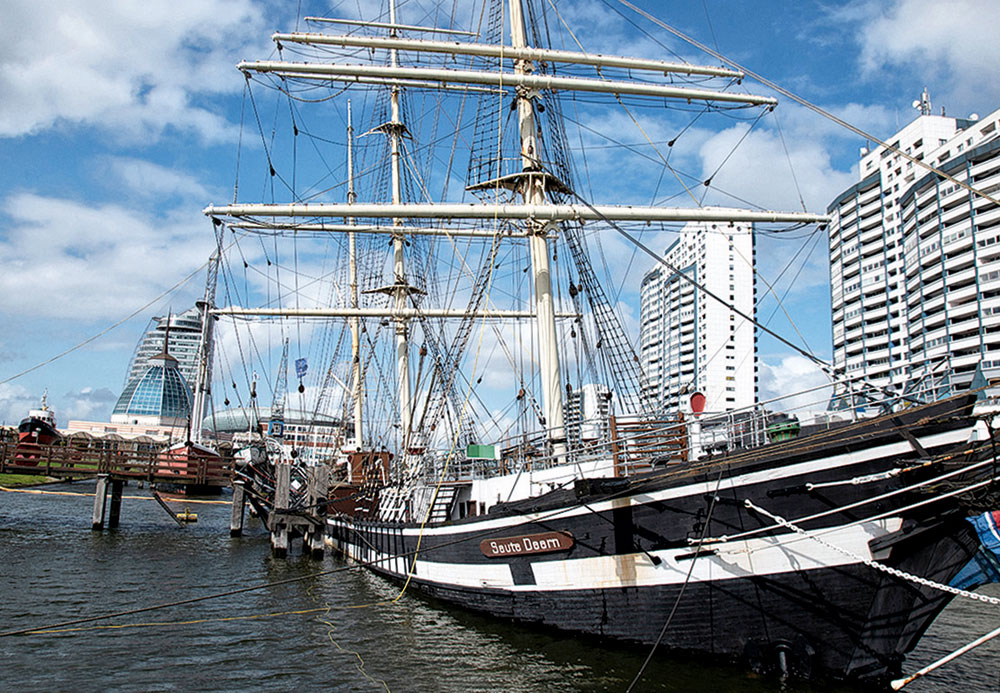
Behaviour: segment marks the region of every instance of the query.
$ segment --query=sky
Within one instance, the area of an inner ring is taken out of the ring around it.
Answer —
[[[212,226],[201,213],[205,205],[233,199],[238,152],[255,147],[240,124],[247,117],[238,60],[273,58],[272,31],[294,29],[304,16],[352,17],[377,15],[379,2],[200,0],[90,2],[7,0],[0,7],[0,265],[0,423],[17,423],[46,389],[61,426],[73,419],[106,420],[123,386],[129,358],[150,317],[190,307],[205,287],[204,264],[213,246]],[[917,116],[910,104],[927,86],[936,111],[962,117],[1000,108],[1000,50],[994,31],[1000,23],[1000,3],[959,0],[754,1],[750,0],[636,1],[637,5],[726,56],[876,136],[886,138]],[[706,201],[736,206],[736,198],[767,208],[825,212],[828,202],[857,179],[857,162],[864,140],[786,99],[747,134],[747,122],[733,121],[712,130],[697,124],[686,132],[677,159],[696,178],[711,175],[728,155]],[[823,237],[780,244],[765,242],[757,249],[761,275],[776,277],[784,308],[765,310],[769,326],[825,359],[831,352],[827,251]],[[549,0],[588,51],[718,63],[644,20],[616,0]],[[761,339],[761,397],[821,385],[824,377],[803,357],[772,339]],[[634,201],[643,172],[617,170],[594,149],[588,190],[598,202]],[[628,328],[638,331],[638,282],[653,260],[629,257],[621,298]],[[400,20],[432,24],[423,1],[400,2]],[[649,138],[663,142],[677,132],[646,113],[642,116]],[[768,89],[747,79],[741,89],[767,95]],[[622,263],[625,251],[612,242],[606,249]],[[649,237],[652,246],[665,246],[669,238]]]

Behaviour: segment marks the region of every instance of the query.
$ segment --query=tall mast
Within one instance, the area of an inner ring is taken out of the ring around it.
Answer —
[[[534,278],[534,293],[539,345],[539,355],[546,426],[552,447],[552,453],[558,462],[565,456],[565,439],[562,382],[558,354],[557,337],[551,279],[549,251],[546,238],[549,232],[559,229],[554,222],[537,222],[528,220],[526,230],[531,232],[529,242]],[[531,92],[523,88],[517,90],[517,97],[523,178],[519,189],[526,205],[546,205],[546,176],[530,174],[541,171],[536,133],[536,123]],[[526,30],[521,0],[510,0],[510,15],[512,46],[516,49],[527,48]],[[533,64],[527,59],[517,59],[514,64],[515,74],[526,75],[533,71]]]
[[[195,302],[200,312],[201,326],[197,355],[197,371],[194,387],[192,407],[190,416],[188,440],[196,444],[202,444],[202,423],[204,419],[207,399],[211,392],[213,345],[213,324],[215,319],[213,314],[218,272],[221,255],[222,228],[221,223],[215,222],[217,243],[208,264],[205,292],[203,300]]]
[[[412,413],[408,350],[408,322],[404,317],[395,319],[395,329],[402,451],[406,451],[410,444],[411,419]],[[394,206],[402,203],[400,162],[401,135],[405,128],[400,118],[400,87],[394,83],[390,91],[391,121],[383,126],[390,138],[391,157],[392,199]],[[396,309],[400,311],[406,307],[409,288],[406,281],[404,259],[404,239],[401,232],[402,218],[395,217],[392,224],[401,231],[393,235],[394,267],[394,281],[391,289]],[[390,24],[396,25],[396,13],[395,0],[390,0]],[[396,49],[392,49],[390,62],[393,69],[398,68],[398,57]],[[390,30],[390,36],[394,38],[398,35],[394,26]]]
[[[354,433],[356,446],[361,449],[363,442],[362,433],[363,391],[360,352],[360,318],[356,316],[350,319],[352,339],[352,385],[354,405]],[[349,265],[350,299],[351,308],[355,310],[359,309],[358,290],[356,244],[356,235],[353,230],[348,233],[349,247]],[[348,204],[354,204],[356,200],[353,172],[353,131],[350,101],[348,101],[347,124],[347,148]],[[349,218],[348,224],[353,225],[355,219]]]
[[[491,46],[469,42],[431,41],[400,37],[400,32],[433,30],[396,24],[395,0],[389,0],[389,23],[369,26],[388,29],[388,36],[378,37],[307,34],[275,34],[277,41],[371,49],[372,59],[358,64],[342,61],[327,62],[243,61],[237,67],[246,74],[259,73],[317,84],[382,85],[389,87],[391,113],[387,121],[373,129],[387,136],[391,154],[392,202],[357,204],[350,191],[348,203],[235,204],[204,209],[206,214],[230,217],[233,227],[278,229],[291,228],[290,218],[314,220],[300,228],[337,233],[387,233],[393,236],[393,279],[374,291],[392,298],[385,307],[358,308],[353,287],[351,307],[295,310],[300,315],[348,318],[354,332],[356,318],[383,317],[393,321],[396,340],[398,397],[403,454],[418,446],[412,441],[414,396],[411,390],[408,353],[408,322],[421,317],[469,317],[468,311],[411,306],[410,296],[422,292],[408,283],[404,261],[405,239],[412,235],[433,234],[475,237],[487,232],[463,221],[478,219],[523,221],[523,231],[502,234],[501,240],[528,238],[533,270],[534,306],[526,311],[475,310],[471,315],[501,319],[536,318],[537,324],[544,424],[548,427],[552,453],[565,458],[566,442],[556,320],[571,317],[555,313],[548,238],[559,233],[561,221],[688,221],[828,223],[824,215],[715,208],[674,208],[553,203],[550,194],[570,192],[545,166],[534,106],[538,94],[558,91],[639,96],[718,104],[774,105],[777,100],[765,96],[679,85],[669,78],[674,73],[739,78],[740,74],[726,69],[616,56],[604,56],[528,46],[524,0],[510,0],[511,46]],[[516,92],[522,171],[477,183],[467,189],[489,190],[493,185],[518,193],[518,203],[402,203],[402,146],[408,131],[401,116],[401,88],[405,87],[497,93]],[[593,79],[553,71],[534,73],[533,61],[611,67],[647,72],[640,80]],[[398,51],[417,51],[440,55],[469,55],[499,58],[497,70],[460,69],[435,61],[399,65]],[[403,224],[426,218],[457,220],[461,224],[452,230]],[[289,315],[287,309],[226,309],[214,314],[253,315]],[[389,61],[376,61],[375,53],[389,51]],[[364,374],[355,369],[355,394]],[[378,220],[356,227],[356,219]]]

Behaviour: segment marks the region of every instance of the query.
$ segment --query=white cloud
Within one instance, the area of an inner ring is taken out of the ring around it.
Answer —
[[[15,384],[0,384],[0,422],[4,422],[8,425],[16,425],[26,416],[29,409],[38,407],[40,403],[40,395],[29,391],[21,385]]]
[[[713,186],[767,209],[801,210],[800,195],[808,211],[822,212],[834,196],[856,181],[850,173],[836,170],[822,141],[814,138],[782,137],[775,131],[766,129],[755,129],[739,144],[747,126],[738,126],[720,132],[706,141],[700,151],[703,163],[702,175],[706,179],[711,176]],[[720,204],[734,204],[731,197],[711,193],[706,202]]]
[[[85,387],[75,392],[67,392],[62,398],[62,405],[66,409],[59,414],[62,420],[61,425],[65,426],[69,419],[106,421],[111,414],[111,410],[118,398],[112,391],[107,388]]]
[[[197,211],[172,213],[159,217],[113,204],[89,206],[70,200],[47,197],[29,193],[18,193],[7,198],[3,210],[11,220],[6,235],[0,242],[4,270],[0,277],[0,314],[75,319],[120,318],[152,299],[205,262],[211,249],[212,237],[208,223]]]
[[[96,2],[9,0],[4,4],[4,20],[0,25],[0,129],[0,137],[33,134],[61,123],[83,124],[101,127],[123,138],[142,139],[156,135],[168,127],[197,133],[203,140],[214,141],[230,137],[235,131],[222,117],[196,104],[200,95],[241,89],[241,80],[235,78],[233,66],[250,41],[266,40],[260,9],[249,0],[175,0],[169,3],[138,3],[127,0]]]
[[[213,197],[210,191],[193,176],[141,159],[126,157],[107,157],[103,162],[113,175],[131,191],[140,197],[152,200],[161,200],[167,196],[174,196],[193,201],[203,201]]]
[[[960,105],[975,108],[994,105],[1000,97],[1000,86],[988,77],[1000,70],[1000,44],[997,40],[997,27],[1000,23],[1000,3],[974,0],[894,0],[886,4],[868,6],[869,13],[860,23],[861,58],[862,68],[870,75],[899,67],[914,69],[926,79],[936,78],[938,88],[947,90],[941,96]]]
[[[760,376],[759,387],[759,396],[762,402],[780,397],[781,399],[768,405],[770,409],[793,412],[799,409],[810,411],[825,410],[832,391],[829,385],[829,378],[810,360],[798,355],[786,355],[776,362],[768,362],[763,356],[759,361]]]

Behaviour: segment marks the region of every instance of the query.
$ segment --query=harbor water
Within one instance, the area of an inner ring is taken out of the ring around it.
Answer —
[[[300,556],[298,548],[288,560],[271,558],[267,535],[256,520],[249,520],[243,538],[228,537],[229,503],[189,504],[199,522],[179,528],[142,488],[126,487],[118,530],[90,531],[93,482],[44,486],[45,495],[0,492],[0,572],[5,593],[0,601],[0,630],[8,631],[135,609],[296,578],[302,579],[258,590],[36,634],[0,638],[0,678],[6,691],[285,691],[624,691],[641,667],[647,650],[619,648],[502,623],[431,602],[391,584],[330,555],[318,562]],[[693,662],[657,654],[635,690],[648,691],[743,691],[832,692],[852,690],[843,686],[778,682],[726,663]],[[1000,607],[956,599],[933,625],[903,669],[910,673],[1000,625]],[[1000,691],[1000,637],[904,689],[908,691]],[[982,590],[1000,596],[1000,585]]]

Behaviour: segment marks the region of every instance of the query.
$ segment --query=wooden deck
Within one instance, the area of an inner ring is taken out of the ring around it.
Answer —
[[[232,459],[222,458],[213,460],[199,459],[181,461],[165,458],[156,450],[81,448],[60,444],[44,446],[18,447],[17,442],[5,441],[0,443],[0,472],[45,477],[81,479],[105,476],[117,481],[140,480],[152,483],[164,483],[213,487],[228,487],[232,480]]]

